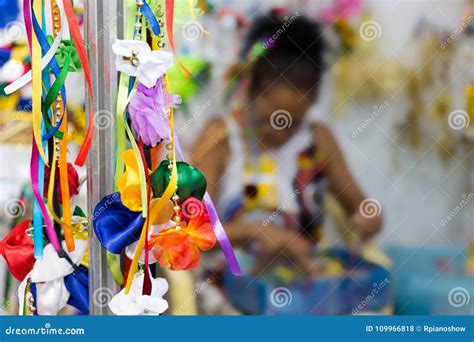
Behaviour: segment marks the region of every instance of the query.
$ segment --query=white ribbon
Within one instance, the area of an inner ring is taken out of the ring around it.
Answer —
[[[52,45],[48,51],[42,59],[42,71],[48,65],[54,56],[56,52],[59,47],[61,41],[64,37],[66,32],[69,30],[62,1],[57,1],[57,4],[60,10],[61,20],[62,26],[60,31],[57,35]],[[14,82],[4,88],[5,93],[8,95],[18,90],[23,87],[31,81],[32,75],[31,69],[21,77]]]

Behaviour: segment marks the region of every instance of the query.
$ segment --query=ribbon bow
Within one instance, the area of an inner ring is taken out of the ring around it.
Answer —
[[[207,182],[203,174],[199,170],[184,162],[177,162],[178,182],[178,188],[177,193],[182,201],[186,200],[190,196],[196,197],[197,199],[202,200],[205,193],[206,192]],[[160,163],[160,165],[150,176],[150,180],[153,191],[154,197],[161,197],[167,186],[168,185],[171,173],[168,167],[169,161],[165,160]]]
[[[71,51],[71,58],[69,66],[69,71],[76,72],[82,70],[82,65],[78,54],[73,41],[71,40],[61,40],[61,41],[54,55],[59,67],[62,69],[66,63],[70,49]],[[55,39],[51,36],[47,36],[48,44],[52,45]]]
[[[21,281],[26,277],[33,267],[35,263],[33,240],[25,233],[30,226],[31,220],[28,219],[18,224],[0,243],[0,253],[5,259],[9,269],[12,274],[17,280]]]
[[[94,211],[93,220],[94,229],[98,239],[105,248],[112,253],[119,254],[125,249],[125,247],[138,240],[144,223],[144,219],[140,212],[135,212],[130,210],[122,203],[119,193],[114,193],[104,197],[96,206]]]

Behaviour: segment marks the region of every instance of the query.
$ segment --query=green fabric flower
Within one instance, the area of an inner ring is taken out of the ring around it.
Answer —
[[[64,68],[63,67],[68,56],[69,50],[72,49],[70,66],[69,71],[73,72],[82,71],[82,66],[77,51],[72,40],[62,40],[59,45],[58,49],[55,53],[55,58],[60,68]],[[53,44],[54,39],[51,35],[47,37],[49,45]]]

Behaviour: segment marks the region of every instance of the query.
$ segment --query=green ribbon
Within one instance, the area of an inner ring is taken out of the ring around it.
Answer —
[[[67,60],[70,52],[71,52],[71,59],[69,65],[69,71],[76,72],[82,70],[82,66],[76,49],[73,40],[62,40],[60,43],[58,48],[55,54],[55,58],[58,64],[61,69],[65,66]],[[54,38],[51,36],[47,36],[48,43],[51,45],[54,41]]]
[[[49,132],[53,128],[50,122],[48,115],[48,111],[51,106],[56,99],[61,90],[61,89],[65,82],[67,75],[70,70],[71,62],[72,58],[73,50],[75,50],[73,45],[69,45],[69,48],[65,59],[60,65],[61,70],[46,96],[43,102],[42,107],[42,112],[43,118],[45,122],[46,128]],[[64,133],[58,130],[54,134],[55,138],[62,139]],[[47,37],[52,39],[52,36]]]
[[[203,174],[197,169],[184,162],[177,162],[178,182],[177,194],[180,196],[181,202],[191,196],[195,197],[201,201],[206,191],[207,182]],[[160,163],[160,165],[150,176],[150,180],[154,197],[161,197],[169,182],[171,172],[168,167],[170,161],[165,160]]]

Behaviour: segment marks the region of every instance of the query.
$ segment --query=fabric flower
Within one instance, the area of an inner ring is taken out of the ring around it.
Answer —
[[[73,266],[64,258],[60,258],[52,245],[48,244],[44,249],[43,254],[43,258],[36,260],[32,270],[23,280],[20,285],[18,291],[18,295],[20,306],[19,313],[23,314],[23,299],[28,281],[35,284],[36,288],[35,304],[38,315],[55,315],[68,304],[72,294],[68,289],[65,283],[65,278],[72,274],[75,270]],[[87,241],[83,240],[74,240],[76,249],[68,254],[70,259],[74,265],[79,265],[85,253],[87,246]],[[66,250],[65,242],[62,241],[63,249]]]
[[[117,70],[138,78],[139,82],[149,88],[153,87],[159,78],[164,75],[173,64],[173,54],[160,50],[152,51],[150,47],[146,42],[133,40],[116,40],[112,47],[113,52],[116,54],[116,66]]]
[[[11,273],[17,280],[21,281],[26,277],[33,267],[35,263],[33,240],[26,234],[26,230],[30,227],[31,220],[28,219],[20,223],[13,229],[5,237],[0,243],[0,253],[5,259]]]
[[[134,276],[129,294],[125,294],[125,288],[115,295],[109,303],[108,306],[115,315],[159,315],[168,309],[168,302],[161,297],[168,291],[168,282],[163,278],[151,278],[152,288],[150,295],[143,295],[142,292],[145,274],[142,272],[138,272]]]
[[[64,258],[60,258],[51,243],[44,247],[43,258],[37,260],[30,275],[31,281],[36,283],[39,282],[45,282],[52,281],[59,278],[63,278],[74,271],[73,266]],[[75,250],[71,252],[68,252],[69,257],[75,265],[80,263],[87,247],[87,241],[75,239]],[[66,250],[65,242],[63,240],[62,247]]]
[[[164,139],[170,139],[171,131],[167,114],[170,106],[173,105],[173,98],[166,88],[162,78],[160,78],[154,87],[148,88],[141,84],[137,84],[137,90],[131,99],[128,108],[132,125],[136,132],[142,139],[144,143],[149,146],[154,146]]]
[[[152,225],[150,230],[148,233],[149,238],[154,235],[158,234],[160,231],[168,229],[177,225],[173,221],[169,221],[163,224],[158,224]],[[138,241],[136,241],[131,244],[125,248],[125,253],[128,258],[132,260],[134,256],[138,243]],[[149,261],[148,259],[149,264],[157,263],[157,259],[155,258],[152,250],[149,251]],[[140,256],[139,261],[140,264],[145,264],[145,250],[143,249]]]
[[[92,219],[95,233],[102,246],[112,253],[117,254],[122,253],[126,246],[138,240],[143,227],[144,219],[139,211],[132,211],[123,204],[121,199],[119,193],[113,193],[106,196],[96,205]]]
[[[79,56],[72,40],[62,40],[55,54],[55,58],[57,62],[59,67],[62,69],[64,66],[69,54],[69,50],[71,49],[71,58],[69,68],[69,72],[77,72],[82,70],[82,65]],[[55,39],[55,38],[49,35],[48,34],[47,39],[49,44],[52,45]]]
[[[138,168],[138,164],[133,150],[130,149],[123,152],[122,159],[126,167],[125,171],[121,177],[118,181],[118,188],[120,193],[122,204],[126,207],[132,211],[138,212],[142,210],[142,206],[140,186],[140,181]]]
[[[202,200],[206,191],[207,183],[205,176],[196,168],[182,161],[177,162],[178,182],[178,186],[177,193],[182,201],[191,196],[195,197],[200,200]],[[161,197],[168,185],[171,176],[171,172],[168,166],[170,162],[167,160],[163,160],[157,169],[150,174],[150,180],[154,197]]]
[[[170,228],[163,231],[158,234],[151,239],[151,244],[154,245],[154,253],[161,266],[169,266],[171,270],[187,270],[195,268],[198,265],[200,257],[200,250],[209,250],[216,244],[216,237],[212,228],[207,212],[203,211],[201,215],[191,218],[187,224],[183,223],[183,226],[179,228]]]
[[[80,183],[78,174],[72,163],[67,163],[68,182],[69,188],[69,194],[71,197],[79,194]],[[49,167],[45,167],[44,178],[44,196],[47,197],[49,186],[50,174]],[[60,180],[60,174],[57,168],[55,176],[55,180],[57,188],[59,195],[59,201],[62,205],[61,187]]]

